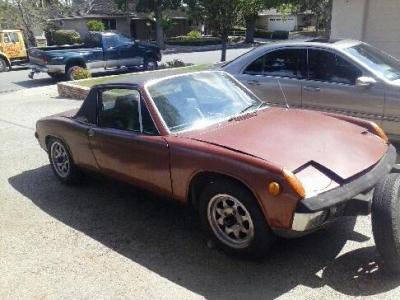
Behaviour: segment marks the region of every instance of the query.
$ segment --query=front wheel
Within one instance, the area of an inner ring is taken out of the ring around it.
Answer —
[[[254,196],[245,188],[230,180],[220,180],[209,184],[205,187],[200,196],[199,203],[199,212],[202,225],[207,234],[210,235],[217,245],[225,251],[231,254],[252,258],[263,257],[274,241],[275,237],[268,225],[262,212]]]
[[[143,64],[143,70],[146,71],[156,70],[158,69],[158,65],[157,61],[153,58],[151,57],[146,57]]]
[[[379,183],[375,189],[372,204],[372,226],[373,234],[378,252],[379,252],[384,262],[385,269],[394,274],[400,274],[400,174],[390,174]]]
[[[5,72],[9,70],[8,64],[7,64],[6,60],[0,57],[0,73],[3,72]]]

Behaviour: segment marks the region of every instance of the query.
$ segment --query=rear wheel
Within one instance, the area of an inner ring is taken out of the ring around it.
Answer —
[[[5,59],[0,57],[0,72],[4,72],[8,71],[9,67]]]
[[[75,74],[81,70],[86,68],[83,68],[85,67],[74,65],[76,66],[71,66],[67,68],[66,75],[65,74],[66,80],[70,81],[74,81],[75,79]]]
[[[209,234],[218,246],[228,253],[245,257],[256,258],[264,256],[267,251],[273,243],[275,238],[266,221],[253,195],[245,188],[230,180],[219,180],[206,186],[202,192],[199,201],[199,212],[202,225],[208,235]]]
[[[48,142],[47,149],[48,147],[49,160],[53,171],[57,178],[62,182],[68,184],[77,183],[79,180],[81,175],[78,169],[74,163],[66,145],[60,140],[55,138],[51,138]]]
[[[373,234],[377,248],[384,262],[385,269],[392,273],[400,274],[400,193],[400,174],[390,174],[379,183],[374,192],[372,207],[372,224]]]

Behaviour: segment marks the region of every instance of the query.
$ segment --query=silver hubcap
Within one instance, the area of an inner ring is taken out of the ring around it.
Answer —
[[[227,194],[218,194],[209,201],[207,212],[208,216],[208,221],[214,233],[218,239],[228,246],[234,248],[244,248],[248,246],[254,237],[254,227],[252,219],[247,209],[239,200],[232,196]]]
[[[67,177],[70,171],[70,162],[68,154],[64,146],[60,143],[56,141],[51,146],[51,158],[53,166],[58,175],[63,178]]]

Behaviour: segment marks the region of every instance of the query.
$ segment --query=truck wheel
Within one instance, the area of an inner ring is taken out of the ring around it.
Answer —
[[[158,70],[158,64],[156,60],[154,58],[150,57],[146,57],[144,61],[143,66],[144,71]]]
[[[72,66],[68,68],[66,74],[66,80],[70,81],[74,81],[75,79],[75,73],[82,69],[86,69],[84,67],[78,66]]]
[[[263,214],[260,209],[256,200],[252,194],[245,188],[232,181],[226,180],[219,180],[206,186],[201,193],[199,201],[199,213],[201,222],[204,230],[214,241],[219,247],[229,254],[237,255],[249,258],[259,258],[264,256],[269,248],[275,242],[275,237],[268,225]]]
[[[73,184],[79,182],[81,176],[80,172],[74,163],[66,145],[60,140],[55,138],[51,138],[48,142],[47,146],[50,164],[55,175],[62,183]]]
[[[400,198],[400,174],[390,174],[381,181],[375,189],[372,204],[372,228],[376,246],[384,262],[385,269],[394,274],[400,274]]]
[[[5,72],[9,70],[9,67],[5,59],[4,59],[0,57],[0,72]]]

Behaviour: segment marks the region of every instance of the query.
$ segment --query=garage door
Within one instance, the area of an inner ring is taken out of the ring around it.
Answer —
[[[271,31],[277,31],[281,30],[286,31],[292,31],[294,30],[296,25],[295,18],[293,17],[284,18],[280,17],[269,17],[268,22],[268,30]]]

